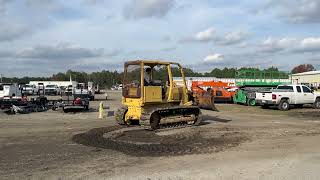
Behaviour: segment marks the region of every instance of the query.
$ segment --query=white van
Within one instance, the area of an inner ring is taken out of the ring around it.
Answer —
[[[21,97],[21,92],[18,86],[19,85],[8,83],[0,83],[0,98],[11,97],[9,98],[14,97]]]

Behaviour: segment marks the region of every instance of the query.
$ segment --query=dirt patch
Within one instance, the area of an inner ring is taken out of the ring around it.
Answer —
[[[295,112],[288,114],[291,116],[293,116],[301,118],[309,118],[311,120],[320,120],[320,110],[316,110],[312,109],[313,110],[303,111]]]
[[[84,145],[115,150],[120,151],[126,154],[136,156],[163,156],[206,153],[213,152],[218,152],[228,148],[237,146],[241,143],[250,139],[245,134],[238,132],[230,132],[220,133],[212,137],[206,136],[207,129],[201,129],[197,127],[189,127],[178,133],[161,133],[142,129],[126,130],[120,130],[123,128],[119,126],[111,126],[113,127],[96,128],[84,133],[73,136],[73,141]],[[176,131],[174,128],[169,131]]]

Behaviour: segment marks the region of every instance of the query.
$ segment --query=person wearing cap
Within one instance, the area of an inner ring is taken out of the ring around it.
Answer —
[[[152,80],[151,79],[151,68],[146,68],[144,75],[144,85],[149,86],[147,85],[151,85]]]

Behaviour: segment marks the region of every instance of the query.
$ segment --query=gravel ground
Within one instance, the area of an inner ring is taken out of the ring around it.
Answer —
[[[65,114],[61,112],[51,111],[19,115],[12,115],[0,114],[0,179],[320,179],[320,147],[318,143],[320,138],[320,111],[306,107],[302,109],[293,109],[287,112],[283,112],[272,109],[265,110],[258,107],[251,107],[229,104],[216,104],[220,112],[203,111],[205,121],[199,126],[157,131],[157,132],[148,131],[135,127],[130,128],[117,126],[111,116],[104,119],[98,119],[97,107],[101,101],[97,100],[90,103],[91,108],[89,112]],[[109,92],[109,100],[105,101],[103,95],[98,96],[106,107],[105,111],[111,115],[120,105],[121,92]]]

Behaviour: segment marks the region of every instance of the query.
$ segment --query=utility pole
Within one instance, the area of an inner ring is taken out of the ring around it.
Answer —
[[[3,74],[0,74],[1,79],[1,83],[3,83]]]

